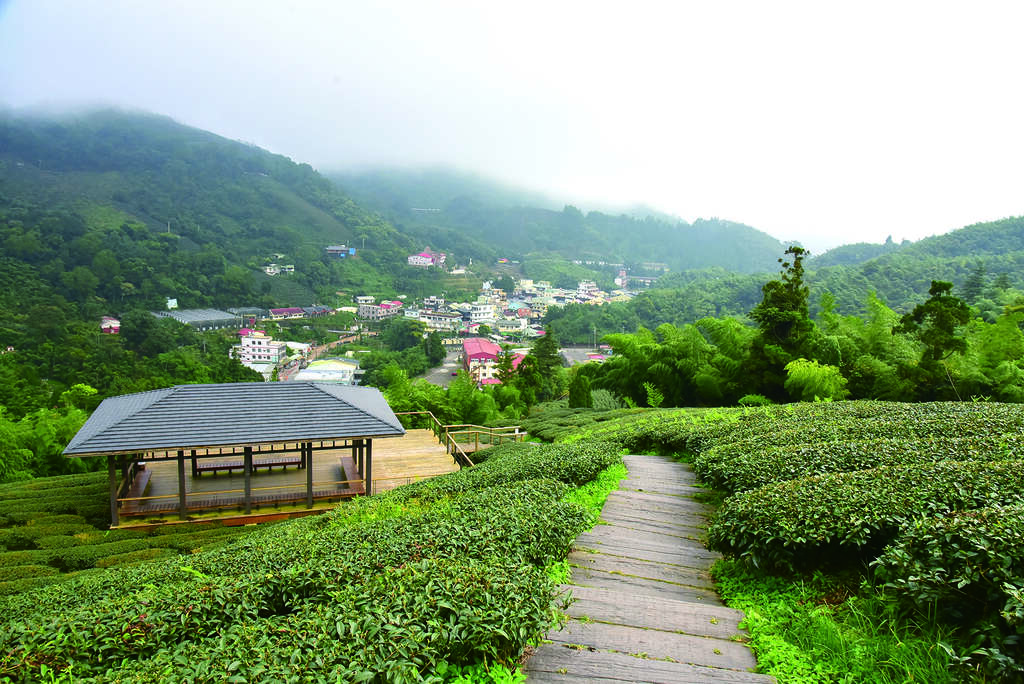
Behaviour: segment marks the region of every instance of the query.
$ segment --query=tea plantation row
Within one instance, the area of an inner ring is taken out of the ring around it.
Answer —
[[[248,528],[204,524],[182,527],[174,525],[148,530],[110,529],[107,477],[104,473],[92,473],[38,479],[0,485],[0,596],[54,583],[100,569],[189,553],[221,543],[247,532]]]
[[[2,599],[4,622],[0,631],[0,676],[17,681],[37,681],[44,666],[82,681],[304,682],[323,681],[440,682],[435,672],[445,663],[460,665],[484,661],[513,663],[559,616],[554,603],[556,583],[545,570],[565,557],[574,537],[593,522],[593,513],[565,498],[571,487],[592,481],[606,468],[622,462],[616,446],[597,442],[584,445],[514,446],[497,447],[485,464],[348,503],[329,514],[266,526],[215,550],[105,571]]]
[[[716,411],[700,415],[666,411],[591,424],[573,439],[606,438],[631,450],[648,449],[688,454],[701,478],[732,496],[725,500],[709,529],[709,546],[766,570],[783,574],[819,570],[864,573],[866,590],[878,590],[909,614],[927,621],[937,616],[958,631],[965,670],[1000,679],[1024,677],[1024,515],[1020,512],[1024,482],[1024,410],[1023,406],[982,403],[892,404],[880,402],[841,402]]]

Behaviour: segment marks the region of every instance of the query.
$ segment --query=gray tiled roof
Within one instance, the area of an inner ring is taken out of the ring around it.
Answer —
[[[63,452],[67,457],[116,452],[133,452],[293,441],[311,441],[350,438],[400,436],[405,431],[378,389],[370,387],[345,386],[304,382],[187,385],[109,398],[103,401]]]

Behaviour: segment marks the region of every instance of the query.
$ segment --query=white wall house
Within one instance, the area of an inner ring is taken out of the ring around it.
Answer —
[[[240,337],[240,343],[232,347],[229,353],[232,357],[236,358],[244,365],[268,376],[281,361],[287,358],[287,343],[280,341],[274,341],[270,336],[258,331],[252,331]]]
[[[493,303],[477,302],[472,304],[470,312],[470,323],[485,324],[491,324],[496,320]]]

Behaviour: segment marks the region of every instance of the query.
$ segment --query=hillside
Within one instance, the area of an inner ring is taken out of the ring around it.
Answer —
[[[57,117],[0,114],[0,337],[0,368],[0,404],[9,419],[20,419],[42,407],[62,407],[61,393],[76,384],[88,384],[105,396],[187,382],[225,382],[257,379],[228,355],[229,336],[201,335],[168,319],[157,322],[146,312],[164,307],[166,298],[176,298],[180,308],[302,306],[337,303],[336,291],[421,295],[438,291],[437,274],[406,266],[405,257],[416,244],[378,216],[360,207],[307,165],[153,115],[109,110]],[[323,247],[340,243],[357,246],[357,258],[328,258]],[[99,320],[104,314],[121,318],[121,335],[100,335]],[[271,261],[295,265],[295,273],[270,278],[261,267]]]
[[[125,296],[138,306],[157,307],[167,296],[178,298],[180,306],[304,305],[341,287],[388,286],[417,275],[403,273],[404,257],[415,244],[380,217],[361,207],[307,165],[158,116],[107,110],[54,118],[8,115],[0,116],[0,226],[6,255],[41,269],[44,280],[69,299],[84,301],[96,296],[115,309]],[[289,283],[259,277],[259,268],[276,254],[297,268]],[[46,272],[73,271],[79,267],[91,270],[98,280],[94,287],[86,276],[73,288]],[[358,260],[327,260],[323,247],[340,243],[359,247]],[[112,260],[119,268],[103,266]]]
[[[719,219],[698,220],[691,224],[643,209],[643,216],[590,211],[585,213],[570,205],[557,210],[550,199],[471,176],[440,170],[403,171],[385,170],[372,172],[331,174],[341,187],[380,212],[407,233],[427,242],[431,240],[478,259],[548,257],[556,256],[569,260],[597,260],[639,267],[645,262],[660,262],[675,270],[715,267],[747,273],[769,270],[784,247],[779,241],[749,226]]]

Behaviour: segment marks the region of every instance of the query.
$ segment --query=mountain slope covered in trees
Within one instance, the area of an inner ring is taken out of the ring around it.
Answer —
[[[158,116],[117,111],[98,111],[58,118],[0,115],[0,206],[5,254],[39,268],[44,277],[78,268],[90,269],[99,282],[82,275],[69,297],[85,301],[94,296],[119,305],[123,297],[156,307],[165,296],[177,297],[181,306],[280,304],[303,305],[340,287],[411,286],[420,274],[403,268],[414,243],[377,215],[362,208],[307,165]],[[296,267],[296,275],[288,280],[261,278],[258,268],[275,254]],[[359,248],[359,259],[343,261],[325,258],[324,246],[341,243]],[[57,275],[48,279],[61,291]]]
[[[660,262],[675,270],[716,267],[747,273],[770,270],[784,247],[778,240],[749,226],[719,219],[699,219],[692,224],[648,211],[641,217],[597,211],[583,212],[571,205],[557,210],[550,199],[471,176],[440,170],[380,170],[356,173],[337,173],[329,175],[345,190],[387,216],[396,226],[424,241],[434,241],[480,260],[501,257],[528,259],[531,255],[623,263],[638,269],[645,262]]]

